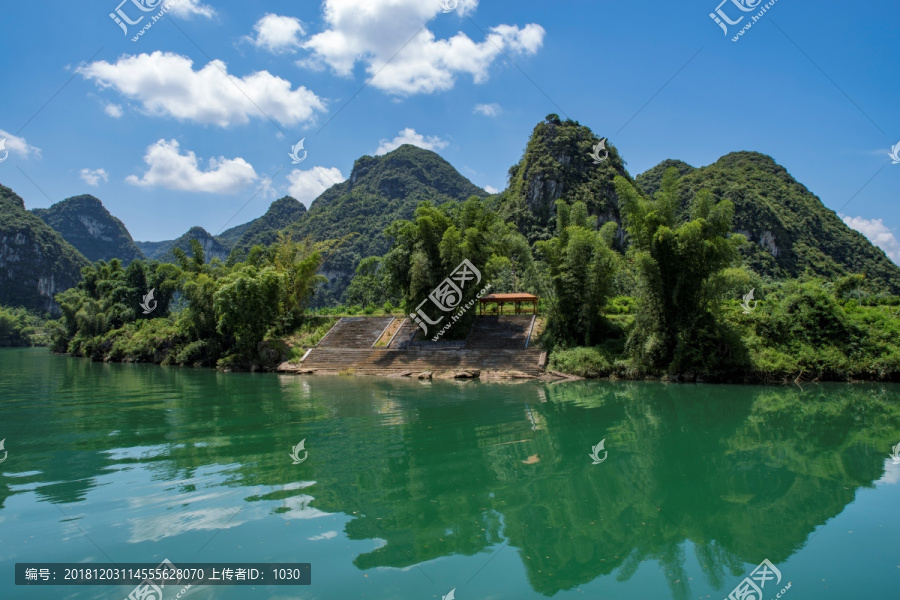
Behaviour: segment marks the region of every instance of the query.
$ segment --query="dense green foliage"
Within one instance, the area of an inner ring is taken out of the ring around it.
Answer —
[[[868,279],[892,294],[900,294],[900,268],[889,259],[881,249],[871,244],[861,233],[850,228],[832,211],[823,206],[819,198],[798,182],[769,156],[753,152],[737,152],[722,157],[714,164],[693,170],[681,178],[680,198],[682,209],[686,209],[692,196],[702,189],[708,189],[717,198],[732,202],[735,208],[734,231],[744,234],[752,243],[743,248],[747,266],[759,274],[781,279],[810,275],[833,279],[856,273],[865,274]]]
[[[20,307],[39,312],[58,312],[58,307],[52,298],[55,294],[75,285],[80,278],[80,269],[88,264],[87,260],[59,234],[37,216],[26,210],[22,199],[10,189],[0,185],[0,305],[10,307]]]
[[[599,342],[606,322],[601,311],[613,291],[613,278],[620,267],[621,258],[612,248],[617,227],[615,223],[608,222],[598,231],[595,226],[596,218],[588,216],[586,204],[577,201],[571,209],[563,200],[558,200],[556,212],[557,235],[550,240],[537,242],[537,250],[547,264],[552,285],[550,317],[546,335],[549,341],[565,345],[572,344],[592,345]]]
[[[899,268],[765,154],[735,152],[702,169],[669,159],[632,180],[617,150],[607,142],[599,163],[590,155],[601,139],[579,123],[550,115],[535,127],[521,160],[509,170],[509,188],[489,197],[433,152],[407,145],[383,156],[359,158],[349,179],[326,190],[307,210],[290,196],[274,202],[264,216],[214,237],[197,226],[176,241],[137,243],[153,261],[102,261],[83,270],[84,281],[58,297],[64,314],[56,340],[56,348],[82,355],[186,364],[250,364],[277,350],[261,342],[271,336],[289,337],[299,327],[310,328],[304,313],[308,305],[332,314],[390,314],[400,307],[408,315],[422,305],[432,320],[443,315],[427,298],[466,259],[481,272],[482,282],[465,288],[457,307],[467,305],[488,282],[492,292],[528,292],[540,295],[547,320],[540,342],[550,351],[553,368],[586,375],[728,378],[894,378],[897,373]],[[0,287],[0,304],[52,311],[52,295],[77,283],[86,260],[61,237],[25,209],[21,198],[0,186],[1,275],[17,283]],[[78,197],[39,213],[57,212],[89,229],[94,209],[116,222],[93,197]],[[762,300],[757,311],[745,315],[736,301],[753,289]],[[153,287],[160,306],[149,316],[137,309],[143,297]],[[477,310],[469,310],[446,337],[463,338]]]
[[[228,260],[232,263],[244,260],[252,247],[257,245],[268,246],[277,241],[279,232],[303,217],[306,212],[306,207],[293,197],[286,196],[272,203],[265,214],[249,223],[239,239],[234,242]],[[220,235],[220,239],[224,237]]]
[[[438,204],[450,201],[462,201],[471,196],[486,196],[485,192],[472,184],[436,153],[409,145],[404,145],[389,153],[379,157],[364,156],[356,161],[349,179],[329,188],[314,201],[305,216],[288,229],[296,238],[309,237],[319,240],[354,236],[326,260],[324,270],[329,279],[328,285],[322,288],[316,305],[339,303],[359,262],[366,257],[384,255],[390,247],[390,241],[384,235],[385,229],[397,220],[411,219],[417,205],[426,200]]]
[[[64,313],[54,340],[54,349],[82,356],[174,364],[238,366],[271,365],[282,358],[281,352],[272,352],[261,343],[267,335],[287,335],[302,325],[306,306],[321,278],[316,273],[322,262],[322,246],[283,237],[269,248],[255,247],[246,261],[225,267],[218,259],[207,264],[201,243],[192,239],[190,257],[178,248],[174,249],[178,265],[136,260],[125,269],[118,260],[97,263],[83,270],[83,281],[77,286],[57,296]],[[148,315],[141,305],[152,288],[157,304],[149,303],[151,311]]]
[[[625,178],[616,178],[616,184],[622,201],[621,209],[630,244],[628,255],[636,270],[639,282],[634,292],[638,299],[638,311],[629,341],[629,350],[647,368],[683,371],[703,368],[717,370],[733,359],[733,350],[726,341],[730,335],[720,327],[714,314],[722,289],[722,272],[736,261],[743,236],[730,234],[734,206],[727,200],[716,201],[708,191],[702,190],[692,198],[688,218],[679,218],[677,168],[671,167],[664,175],[661,186],[654,199],[643,197]]]
[[[474,298],[488,282],[492,282],[491,292],[528,292],[534,290],[537,282],[530,250],[525,239],[512,224],[505,222],[487,201],[473,197],[462,203],[449,202],[437,207],[425,201],[416,209],[413,221],[398,221],[389,227],[386,234],[394,240],[392,249],[384,258],[385,280],[401,297],[405,313],[414,312],[436,287],[449,277],[464,260],[468,260],[481,274],[481,281],[471,280],[462,290],[462,296],[454,306],[463,306]],[[446,336],[450,338],[464,337],[477,311],[470,309]],[[441,311],[427,301],[423,308],[433,321],[442,316]]]
[[[618,196],[613,182],[616,176],[630,177],[625,169],[625,164],[614,147],[607,142],[608,157],[597,166],[591,156],[592,149],[600,140],[589,128],[571,120],[561,121],[557,115],[551,114],[535,127],[527,144],[523,158],[509,170],[509,187],[500,196],[501,213],[514,223],[530,242],[549,239],[554,232],[553,220],[557,199],[571,205],[577,202],[584,203],[590,215],[599,216],[599,223],[617,219]]]
[[[92,262],[117,258],[126,263],[144,256],[135,244],[125,225],[105,208],[100,200],[91,195],[82,195],[63,200],[46,209],[35,209],[31,211],[61,235],[68,242]]]
[[[39,345],[46,345],[46,336],[44,332],[42,319],[21,308],[8,308],[0,307],[0,347],[19,347]]]
[[[765,286],[763,300],[749,315],[733,306],[729,318],[735,325],[749,349],[752,369],[759,377],[766,379],[877,379],[897,380],[900,375],[900,298],[873,291],[873,283],[851,275],[833,283],[817,279],[781,282]]]
[[[866,282],[848,291],[847,282],[860,282],[854,276],[833,283],[818,279],[771,283],[757,289],[761,300],[748,315],[735,299],[724,302],[720,314],[721,326],[733,332],[733,343],[745,352],[726,371],[701,368],[687,373],[671,373],[672,377],[705,380],[716,378],[734,381],[763,382],[874,380],[899,381],[900,374],[900,298],[870,291],[872,283]],[[562,349],[553,352],[550,363],[551,369],[586,377],[611,377],[630,378],[649,373],[634,357],[624,351],[625,333],[605,340],[599,346]]]
[[[356,269],[356,273],[345,293],[346,302],[350,306],[357,306],[368,309],[384,308],[389,313],[394,306],[400,304],[400,295],[395,286],[389,278],[390,272],[385,267],[383,259],[379,257],[367,257],[360,262]]]
[[[674,159],[667,159],[635,177],[635,184],[649,197],[653,197],[659,190],[662,184],[663,177],[669,168],[675,168],[679,176],[683,176],[695,170],[694,167],[682,161]]]
[[[847,226],[813,194],[770,157],[756,152],[737,152],[724,156],[711,165],[697,169],[681,161],[668,159],[637,177],[633,183],[651,198],[660,190],[664,173],[674,166],[680,181],[677,215],[681,218],[689,216],[691,201],[700,190],[709,190],[717,200],[727,200],[734,205],[733,232],[742,234],[752,242],[741,249],[748,267],[762,275],[778,279],[795,278],[805,274],[833,279],[860,272],[893,294],[900,294],[900,268],[860,233]],[[510,169],[509,187],[500,194],[500,211],[532,242],[553,237],[556,200],[563,199],[569,206],[581,200],[600,225],[611,220],[622,224],[622,205],[614,181],[617,176],[630,180],[624,162],[608,141],[609,158],[596,166],[590,156],[592,145],[599,141],[590,129],[570,120],[562,121],[555,115],[550,115],[535,127],[520,162]],[[623,250],[625,241],[620,232],[617,242]]]

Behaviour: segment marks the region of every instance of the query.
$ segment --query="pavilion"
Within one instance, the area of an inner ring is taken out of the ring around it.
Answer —
[[[497,305],[499,309],[494,308],[494,312],[498,311],[502,316],[504,304],[509,303],[514,304],[515,308],[514,314],[537,314],[538,310],[538,297],[534,295],[525,293],[496,293],[484,296],[479,299],[479,310],[480,314],[485,314],[486,307],[492,304]],[[523,307],[520,305],[530,303],[531,307]]]

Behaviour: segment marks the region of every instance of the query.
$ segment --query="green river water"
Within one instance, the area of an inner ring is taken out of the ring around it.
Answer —
[[[860,384],[780,386],[671,385],[647,382],[490,383],[232,373],[141,365],[105,364],[52,355],[41,349],[0,349],[0,439],[5,439],[6,458],[0,465],[0,599],[122,600],[133,586],[15,586],[15,563],[184,563],[251,562],[312,563],[311,586],[193,586],[181,599],[442,599],[469,600],[598,598],[603,600],[724,599],[767,558],[782,578],[764,582],[762,599],[900,599],[900,467],[889,455],[900,439],[900,385]],[[302,439],[308,456],[295,465],[290,452]],[[164,600],[181,592],[166,587]]]

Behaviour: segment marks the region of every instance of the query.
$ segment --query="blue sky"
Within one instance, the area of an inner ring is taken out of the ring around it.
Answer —
[[[872,0],[864,9],[778,0],[734,43],[731,38],[767,4],[760,0],[621,3],[605,0],[507,1],[445,0],[453,10],[445,13],[440,0],[320,0],[229,3],[201,0],[142,0],[91,0],[80,4],[50,0],[39,3],[6,3],[0,25],[3,89],[0,99],[0,133],[10,154],[0,165],[0,183],[16,190],[33,209],[85,192],[98,196],[138,240],[172,239],[197,224],[213,233],[262,215],[272,200],[290,192],[307,204],[326,187],[350,175],[354,159],[410,141],[435,150],[480,187],[503,189],[508,168],[519,160],[533,126],[551,111],[578,121],[616,145],[633,176],[670,157],[702,167],[735,150],[765,152],[900,262],[898,194],[900,167],[887,155],[900,140],[900,6],[889,0]],[[726,35],[709,15],[718,8],[733,22]],[[305,161],[291,164],[290,148],[304,137]],[[125,33],[109,15],[117,10],[132,22]],[[134,42],[132,38],[161,11],[166,13]]]

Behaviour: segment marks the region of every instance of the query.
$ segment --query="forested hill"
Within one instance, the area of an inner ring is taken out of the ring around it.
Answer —
[[[657,191],[662,172],[670,166],[676,166],[682,174],[680,181],[683,208],[696,191],[707,188],[718,198],[731,200],[735,207],[734,230],[745,235],[753,244],[746,249],[746,264],[758,273],[778,278],[797,277],[804,274],[834,279],[852,273],[861,273],[890,293],[900,294],[900,268],[891,261],[882,250],[869,242],[862,234],[846,225],[835,212],[824,206],[819,198],[798,182],[769,156],[754,152],[734,152],[723,157],[711,165],[696,169],[678,161],[665,161],[636,178],[645,193],[652,194]]]
[[[729,199],[735,206],[734,231],[744,234],[753,243],[744,248],[748,266],[759,273],[781,279],[797,277],[803,274],[817,275],[831,279],[852,273],[862,273],[891,293],[900,294],[900,268],[860,233],[850,228],[832,211],[769,156],[753,152],[734,152],[705,167],[696,168],[682,161],[669,159],[636,177],[634,181],[644,193],[651,196],[657,192],[666,169],[674,167],[680,175],[682,207],[701,189],[709,189],[717,199]],[[500,196],[499,209],[531,242],[550,238],[555,228],[555,203],[559,198],[569,203],[584,201],[590,214],[598,217],[598,226],[609,221],[621,222],[618,199],[612,181],[617,174],[629,179],[623,159],[607,140],[608,158],[597,165],[591,155],[592,147],[601,139],[588,128],[570,120],[562,121],[555,115],[550,115],[533,129],[522,159],[509,170],[509,186]]]
[[[625,163],[607,139],[606,150],[600,150],[598,156],[604,159],[598,162],[591,156],[593,147],[601,141],[589,128],[571,120],[561,121],[557,115],[551,114],[534,128],[521,160],[509,169],[509,186],[500,196],[501,213],[514,223],[530,242],[549,239],[553,234],[555,223],[555,202],[561,199],[570,204],[579,201],[585,202],[590,214],[599,216],[599,223],[618,219],[618,200],[613,180],[618,175],[631,179],[625,168]]]
[[[38,217],[25,209],[23,199],[10,189],[0,185],[0,305],[26,308],[31,310],[58,313],[58,306],[53,299],[54,295],[75,285],[81,278],[80,269],[89,264],[86,258],[71,245],[58,233]]]
[[[277,240],[279,232],[306,215],[306,208],[301,202],[290,196],[286,196],[272,203],[264,215],[250,222],[242,234],[232,247],[229,261],[239,262],[245,259],[250,249],[255,245],[269,246]]]
[[[675,159],[667,159],[635,177],[635,182],[644,193],[649,197],[653,197],[660,188],[663,176],[670,167],[675,167],[681,177],[697,169],[683,161]]]
[[[126,264],[135,259],[144,257],[143,253],[138,249],[124,224],[107,210],[99,199],[91,195],[80,195],[59,202],[46,209],[35,209],[31,211],[61,235],[68,242],[92,262],[119,258]]]
[[[152,258],[157,258],[162,262],[175,263],[176,259],[173,249],[178,248],[190,255],[191,253],[191,240],[197,240],[203,249],[206,263],[216,258],[224,262],[227,259],[230,249],[223,241],[218,239],[201,227],[195,226],[190,228],[187,232],[172,242],[164,252],[157,251],[157,255]]]
[[[386,227],[397,220],[412,218],[416,206],[425,199],[437,205],[449,201],[462,201],[471,196],[484,197],[488,194],[457,172],[455,168],[434,152],[410,145],[404,145],[389,153],[379,157],[363,156],[356,161],[349,178],[323,192],[311,205],[306,215],[288,229],[295,241],[310,235],[316,241],[341,238],[349,234],[356,234],[329,256],[323,268],[330,281],[326,296],[336,299],[346,286],[360,259],[370,256],[382,256],[391,246],[383,233]]]

